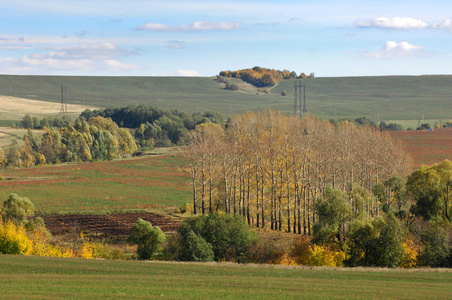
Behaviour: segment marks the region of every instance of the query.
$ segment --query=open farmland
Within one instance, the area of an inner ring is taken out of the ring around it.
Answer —
[[[21,120],[24,115],[29,114],[35,116],[43,117],[54,116],[59,114],[61,109],[61,103],[57,103],[45,101],[33,100],[21,98],[5,96],[0,96],[0,120],[8,120],[12,121],[17,120]],[[94,109],[92,106],[69,104],[68,103],[67,108],[68,115],[74,116],[78,116],[81,112],[88,108]]]
[[[424,164],[429,165],[440,162],[446,159],[452,160],[452,128],[445,128],[447,129],[432,130],[434,131],[419,130],[401,131],[391,132],[391,135],[395,138],[400,140],[404,144],[405,148],[412,156],[416,167]]]
[[[0,95],[60,103],[61,83],[67,86],[69,104],[99,107],[118,107],[130,104],[145,104],[166,109],[176,109],[189,113],[211,110],[227,115],[253,110],[274,109],[289,113],[293,112],[293,80],[281,80],[275,87],[258,89],[240,81],[241,91],[230,91],[212,77],[187,78],[183,77],[93,77],[71,76],[18,76],[0,75]],[[452,90],[452,76],[381,76],[373,77],[312,78],[301,81],[306,85],[307,109],[309,113],[324,118],[356,118],[365,116],[377,122],[378,111],[380,121],[391,120],[405,124],[405,120],[435,119],[452,120],[451,100]],[[283,90],[287,90],[287,97],[280,96]],[[237,82],[232,77],[230,82]]]
[[[0,181],[0,199],[6,199],[11,192],[23,197],[28,197],[35,205],[35,210],[43,214],[99,214],[115,212],[125,212],[147,210],[163,211],[167,208],[179,207],[190,200],[190,191],[187,176],[180,170],[181,158],[170,154],[158,156],[150,156],[131,159],[106,162],[79,164],[67,164],[55,166],[36,167],[28,169],[14,169],[6,170],[1,173],[7,180]]]
[[[0,287],[3,299],[24,298],[63,298],[67,299],[124,298],[146,299],[153,298],[182,299],[217,299],[221,298],[236,299],[284,299],[289,298],[328,299],[332,298],[345,299],[355,298],[370,299],[451,299],[452,273],[447,269],[431,270],[345,269],[290,267],[273,266],[241,265],[218,263],[175,263],[70,259],[0,255]]]

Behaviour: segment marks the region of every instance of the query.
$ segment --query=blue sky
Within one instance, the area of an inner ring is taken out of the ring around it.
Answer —
[[[66,0],[62,1],[38,0],[0,0],[0,74],[124,76],[212,76],[223,70],[234,70],[256,66],[309,73],[314,72],[317,77],[346,76],[448,74],[452,74],[452,0],[407,1],[354,1],[230,0],[226,1],[206,0],[157,1],[149,0]]]

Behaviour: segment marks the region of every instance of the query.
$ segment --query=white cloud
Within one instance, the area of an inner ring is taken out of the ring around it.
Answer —
[[[428,28],[429,24],[420,19],[417,19],[409,17],[396,17],[392,18],[382,17],[372,19],[363,19],[357,20],[353,23],[356,27],[365,28],[393,29],[421,29]]]
[[[54,58],[77,59],[87,58],[92,59],[108,59],[116,57],[125,56],[131,55],[132,53],[119,47],[113,43],[106,42],[104,43],[74,45],[67,47],[48,47],[42,49],[53,50],[46,55]]]
[[[111,60],[111,59],[109,60],[105,60],[104,62],[108,69],[115,71],[125,70],[129,70],[140,69],[140,67],[136,65],[130,64],[125,64],[120,62],[116,60]]]
[[[178,76],[194,77],[198,77],[201,76],[197,71],[191,70],[178,70],[177,73]]]
[[[425,53],[425,49],[423,46],[419,46],[411,44],[405,41],[399,43],[392,41],[387,41],[384,47],[377,52],[367,52],[364,54],[366,58],[383,59],[400,58],[410,56],[417,55]]]
[[[437,23],[434,23],[432,26],[432,28],[437,29],[445,29],[451,32],[452,32],[452,21],[450,19],[446,19],[445,21]]]
[[[138,27],[137,30],[162,31],[170,31],[174,32],[179,31],[192,31],[196,32],[203,31],[224,31],[237,30],[241,28],[241,23],[237,22],[219,22],[215,23],[200,21],[201,22],[196,22],[188,24],[178,25],[173,25],[173,26],[165,24],[151,22]]]
[[[0,69],[7,73],[14,74],[21,74],[25,73],[36,74],[50,74],[57,72],[112,71],[119,71],[140,69],[140,66],[136,65],[122,63],[116,58],[132,54],[130,52],[123,49],[112,43],[98,43],[96,44],[89,44],[75,45],[67,47],[48,47],[40,49],[51,51],[40,53],[36,53],[29,55],[25,55],[19,58],[9,58],[0,60]]]

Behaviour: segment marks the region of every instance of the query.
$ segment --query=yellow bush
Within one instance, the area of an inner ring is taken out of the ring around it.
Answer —
[[[417,258],[419,254],[418,250],[418,246],[411,240],[407,240],[407,241],[403,243],[404,250],[405,250],[399,266],[402,268],[415,268],[417,265]]]
[[[96,248],[94,244],[90,244],[89,242],[83,242],[83,245],[82,250],[80,255],[82,258],[91,259],[96,257]]]
[[[288,253],[284,253],[279,257],[278,258],[274,263],[276,264],[285,265],[297,265],[297,263],[295,259],[291,257]]]
[[[33,245],[32,241],[28,237],[24,227],[17,225],[10,221],[3,223],[0,218],[0,253],[7,254],[23,254],[27,255],[31,253],[33,249]]]
[[[126,259],[126,256],[123,250],[101,243],[94,243],[84,242],[81,252],[79,255],[80,257],[88,259],[98,258],[109,259]]]
[[[343,266],[343,261],[345,260],[346,256],[343,251],[333,251],[320,246],[314,245],[311,249],[311,254],[309,258],[309,264],[313,266],[322,266],[339,267]]]

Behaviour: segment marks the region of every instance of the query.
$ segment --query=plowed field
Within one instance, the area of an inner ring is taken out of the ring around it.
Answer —
[[[390,134],[395,138],[401,140],[407,150],[412,156],[416,167],[423,165],[430,165],[441,162],[446,159],[452,160],[452,128],[444,128],[431,131],[421,131],[417,130],[403,131],[395,131]]]
[[[95,233],[100,236],[110,237],[115,236],[129,235],[131,232],[130,230],[138,218],[151,222],[153,226],[158,226],[166,233],[176,231],[180,223],[180,221],[150,213],[123,213],[119,214],[99,215],[76,215],[54,216],[43,216],[47,229],[54,235],[67,235],[72,233],[75,227],[79,233],[80,231]]]

